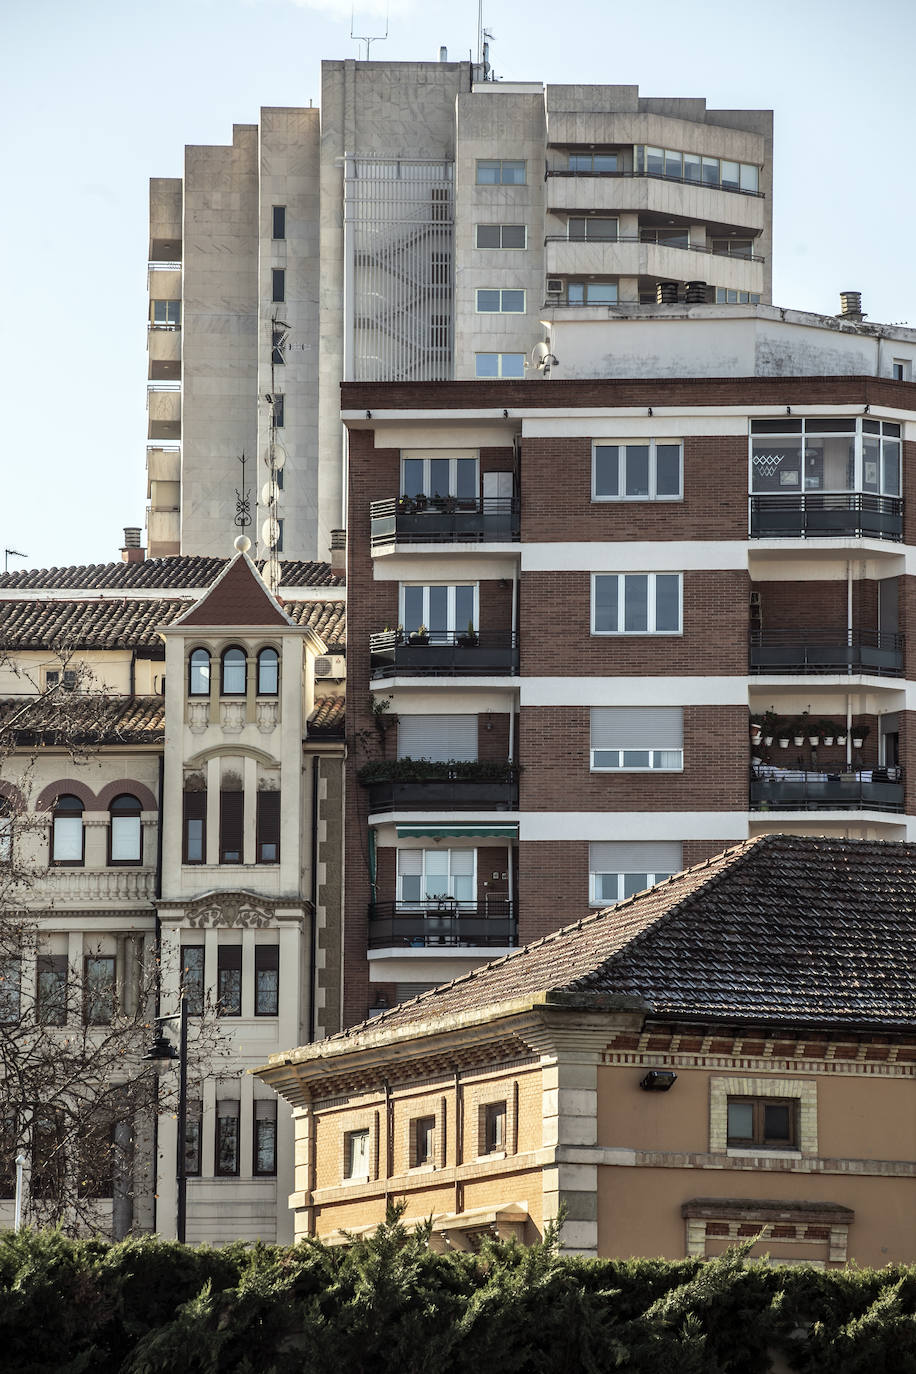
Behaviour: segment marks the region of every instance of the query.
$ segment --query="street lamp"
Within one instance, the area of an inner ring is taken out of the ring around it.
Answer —
[[[186,1162],[187,1088],[187,1027],[188,1015],[186,998],[182,994],[177,1015],[154,1018],[158,1027],[157,1035],[146,1054],[142,1057],[144,1062],[153,1064],[158,1074],[164,1072],[177,1061],[179,1073],[179,1096],[177,1128],[177,1159],[176,1172],[177,1194],[177,1238],[180,1243],[186,1242],[186,1205],[187,1185]],[[164,1022],[179,1021],[179,1046],[177,1050],[161,1029]]]
[[[23,1186],[23,1173],[27,1160],[25,1154],[20,1151],[15,1158],[16,1170],[15,1198],[14,1213],[14,1231],[17,1232],[21,1229],[22,1221]]]

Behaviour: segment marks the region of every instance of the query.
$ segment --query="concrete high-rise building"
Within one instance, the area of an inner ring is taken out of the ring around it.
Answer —
[[[476,80],[483,72],[469,63],[386,63],[348,61],[323,63],[321,109],[264,108],[258,125],[235,125],[231,146],[186,148],[184,177],[151,181],[149,322],[148,541],[151,555],[223,553],[237,518],[250,518],[259,554],[296,558],[325,557],[333,531],[345,525],[344,445],[339,415],[340,380],[410,382],[544,376],[531,362],[533,348],[544,340],[545,309],[604,317],[661,304],[765,304],[771,300],[772,120],[770,111],[709,111],[702,99],[641,98],[636,86],[557,86]]]

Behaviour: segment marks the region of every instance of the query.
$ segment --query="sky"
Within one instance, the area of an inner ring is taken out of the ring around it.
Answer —
[[[0,462],[0,555],[12,570],[117,560],[124,525],[144,526],[148,179],[182,174],[184,144],[229,144],[233,123],[257,123],[261,105],[320,105],[320,60],[364,56],[365,46],[351,40],[351,0],[156,0],[0,0],[0,107],[5,147],[0,243],[7,310],[0,333],[0,391],[6,439]],[[916,272],[912,244],[916,191],[912,162],[916,0],[776,0],[742,7],[733,0],[654,0],[649,4],[483,0],[494,73],[506,80],[638,84],[642,96],[703,96],[711,108],[771,108],[775,111],[774,304],[832,314],[838,311],[840,290],[859,289],[871,321],[916,324]],[[466,58],[477,42],[478,0],[359,0],[354,31],[389,35],[371,46],[372,60],[436,60],[443,45],[451,61]]]

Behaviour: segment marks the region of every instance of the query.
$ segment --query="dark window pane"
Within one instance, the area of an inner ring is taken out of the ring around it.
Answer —
[[[85,1018],[88,1024],[106,1024],[110,1022],[114,1013],[115,979],[115,958],[108,956],[88,956],[85,961]]]
[[[205,994],[204,970],[205,948],[201,945],[183,945],[181,949],[182,983],[188,1014],[198,1016],[203,1014]]]
[[[476,246],[480,249],[500,248],[501,244],[500,239],[500,226],[496,224],[477,224]]]
[[[764,1109],[764,1139],[772,1141],[784,1141],[789,1139],[790,1131],[790,1110],[788,1104],[765,1104]]]
[[[677,496],[681,494],[680,473],[680,446],[671,444],[658,444],[656,448],[656,495],[661,496]]]
[[[616,575],[597,575],[594,580],[594,613],[595,631],[600,632],[616,632],[618,628],[618,579]]]
[[[273,206],[272,215],[272,237],[275,239],[284,239],[286,236],[286,206]]]
[[[626,445],[626,496],[649,496],[649,445]]]
[[[186,1175],[192,1177],[199,1176],[201,1172],[201,1129],[202,1125],[199,1105],[189,1104],[188,1114],[185,1130],[185,1165]]]
[[[239,1120],[237,1103],[218,1103],[215,1172],[221,1176],[236,1176],[239,1172]],[[234,1114],[220,1114],[233,1110]]]
[[[616,497],[619,493],[619,450],[617,445],[596,445],[594,452],[595,475],[594,488],[596,497]]]
[[[278,1015],[279,949],[278,945],[265,945],[257,944],[255,948],[255,1015],[274,1016]]]
[[[275,1114],[271,1117],[256,1116],[254,1124],[254,1174],[261,1176],[274,1176],[277,1171],[277,1123]],[[256,1113],[262,1105],[256,1101],[255,1107]]]
[[[66,955],[43,955],[38,957],[36,994],[38,1019],[42,1024],[62,1025],[66,1022],[67,1004],[67,986],[68,964]]]
[[[642,574],[625,575],[625,591],[624,630],[631,632],[640,632],[648,630],[648,575]]]
[[[285,299],[285,269],[274,268],[272,271],[272,302],[283,302]]]
[[[219,1014],[225,1016],[241,1016],[241,1006],[242,949],[240,945],[219,945],[218,950],[217,966],[218,974],[217,993]]]
[[[20,1013],[21,960],[17,957],[0,957],[0,1023],[11,1024],[18,1021]]]
[[[680,577],[676,574],[672,575],[666,574],[656,576],[656,630],[661,632],[668,631],[678,631],[680,627]]]
[[[506,249],[524,249],[526,245],[526,225],[502,225],[501,230],[501,246]]]
[[[219,863],[224,864],[242,864],[243,855],[244,793],[232,791],[220,791],[220,854]]]
[[[424,464],[422,459],[404,459],[402,466],[402,494],[414,497],[421,494],[426,494],[424,483]]]
[[[753,1140],[753,1104],[729,1102],[727,1110],[728,1132],[729,1139]]]
[[[257,797],[256,835],[257,863],[279,863],[280,842],[281,793],[277,792],[258,792]]]

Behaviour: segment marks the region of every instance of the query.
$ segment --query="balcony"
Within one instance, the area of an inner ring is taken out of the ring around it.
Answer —
[[[611,240],[588,240],[549,236],[545,239],[546,251],[546,275],[570,277],[603,277],[634,276],[655,282],[660,279],[682,281],[702,279],[724,288],[761,293],[764,287],[763,259],[750,254],[746,257],[716,254],[708,247],[647,242],[638,237],[621,236]]]
[[[733,225],[757,234],[766,228],[766,206],[762,194],[712,186],[690,181],[631,173],[605,174],[574,172],[567,169],[550,169],[547,174],[546,200],[548,212],[565,214],[637,212],[654,214],[663,218],[694,223]]]
[[[903,503],[901,498],[867,493],[793,493],[754,494],[750,498],[750,534],[752,538],[783,537],[791,538],[864,537],[901,541],[903,536]]]
[[[152,868],[118,868],[101,869],[81,868],[49,868],[28,885],[29,902],[40,900],[56,905],[142,904],[151,904],[156,888],[156,874]]]
[[[511,948],[517,945],[517,917],[514,904],[511,900],[489,899],[485,903],[473,904],[431,903],[422,909],[415,903],[394,902],[370,904],[369,909],[369,949],[398,948],[427,949],[433,947]]]
[[[518,809],[518,771],[512,764],[495,761],[467,762],[445,762],[405,759],[372,761],[359,770],[358,780],[368,791],[368,809],[370,814],[388,811],[411,811],[432,812],[471,811],[484,813],[496,811],[514,811]]]
[[[370,636],[370,676],[374,679],[403,675],[416,676],[515,676],[519,670],[519,656],[517,635],[509,632],[478,632],[472,635],[466,632],[440,631],[424,636],[387,630]]]
[[[761,763],[753,768],[750,783],[750,810],[760,812],[773,811],[855,811],[868,810],[898,813],[904,811],[904,791],[902,770],[896,767],[850,770],[832,773],[785,769]]]
[[[374,501],[370,506],[372,549],[390,546],[396,543],[443,543],[518,542],[520,537],[520,503],[518,498],[491,497],[472,499],[445,498],[433,499],[402,497],[397,500]]]
[[[749,657],[750,672],[756,674],[872,674],[884,676],[901,676],[904,668],[904,636],[885,631],[806,629],[791,630],[753,631],[750,636]]]

